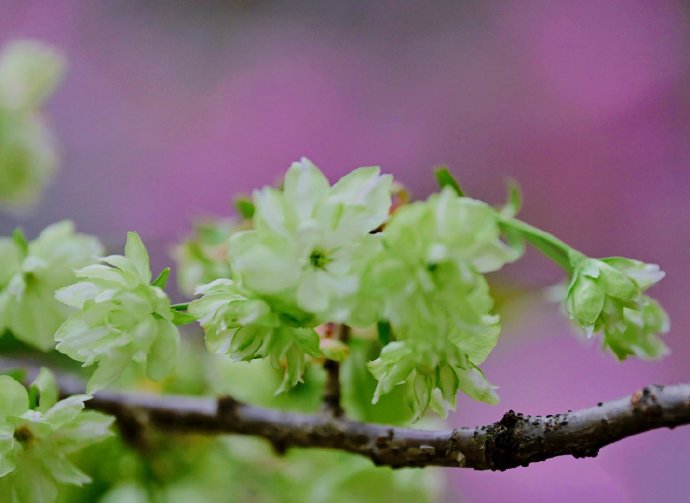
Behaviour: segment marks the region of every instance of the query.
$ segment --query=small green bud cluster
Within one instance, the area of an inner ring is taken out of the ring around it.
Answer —
[[[230,278],[230,266],[227,254],[227,240],[235,232],[242,228],[231,219],[206,219],[195,223],[192,234],[174,249],[173,254],[176,264],[176,272],[178,288],[185,295],[192,296],[199,285],[206,284],[220,278]]]
[[[657,265],[619,257],[600,259],[583,258],[574,265],[566,302],[566,309],[571,319],[591,336],[595,332],[604,331],[603,344],[622,360],[629,356],[649,359],[658,358],[666,354],[668,350],[657,334],[667,332],[669,328],[668,316],[660,305],[643,292],[663,278],[664,274]]]

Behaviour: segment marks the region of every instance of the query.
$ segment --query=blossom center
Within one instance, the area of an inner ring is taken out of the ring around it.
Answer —
[[[331,262],[332,259],[330,259],[325,251],[316,247],[310,254],[309,261],[311,266],[316,269],[325,270],[327,265]]]
[[[23,445],[28,446],[32,443],[34,436],[30,430],[27,426],[23,426],[14,431],[14,437],[17,441]]]

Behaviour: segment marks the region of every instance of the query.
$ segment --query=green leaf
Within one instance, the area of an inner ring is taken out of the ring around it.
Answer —
[[[522,194],[519,185],[513,179],[508,179],[506,183],[507,191],[507,202],[501,210],[501,214],[506,217],[511,218],[518,214],[522,206]]]
[[[171,271],[169,267],[165,267],[152,283],[152,286],[158,287],[164,289],[167,283],[170,272]]]
[[[25,235],[21,228],[16,228],[12,234],[12,238],[14,242],[20,250],[23,256],[27,256],[29,253],[29,244]]]
[[[251,199],[244,197],[237,197],[234,202],[235,207],[239,215],[245,220],[250,220],[253,218],[255,211],[255,206]]]
[[[41,368],[38,375],[29,388],[30,400],[33,392],[38,400],[35,404],[41,412],[45,412],[56,404],[58,400],[58,392],[56,382],[53,374],[47,368]]]
[[[29,408],[30,409],[35,409],[38,405],[39,396],[39,392],[37,388],[35,386],[31,386],[28,390]]]
[[[452,188],[455,193],[460,197],[464,197],[465,193],[458,182],[452,174],[447,166],[440,166],[435,169],[435,176],[438,184],[441,189],[448,187]]]
[[[392,329],[390,322],[384,320],[380,320],[377,324],[377,331],[378,339],[382,346],[384,346],[393,340]]]
[[[173,309],[173,318],[172,322],[176,325],[180,326],[183,325],[187,325],[196,321],[198,319],[193,314],[183,311]]]

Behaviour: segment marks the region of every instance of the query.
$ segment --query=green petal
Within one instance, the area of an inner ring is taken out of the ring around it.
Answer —
[[[115,419],[113,416],[106,415],[95,411],[85,410],[80,413],[74,420],[64,425],[59,429],[53,433],[51,439],[59,450],[65,454],[79,450],[86,446],[99,441],[112,435],[110,428]]]
[[[284,183],[284,189],[285,201],[288,206],[297,213],[298,219],[303,220],[311,217],[317,206],[323,198],[327,195],[330,185],[328,181],[321,171],[307,158],[302,158],[301,161],[293,163],[286,173]]]
[[[37,107],[51,94],[61,79],[64,72],[65,64],[64,57],[48,44],[31,40],[19,40],[5,45],[0,56],[0,105],[12,109],[24,109]]]
[[[288,215],[283,193],[270,187],[267,187],[261,190],[255,191],[253,196],[255,205],[254,225],[257,230],[264,232],[272,232],[279,235],[289,235],[289,231],[288,227],[294,227],[298,223],[291,220]]]
[[[147,357],[147,375],[154,380],[160,380],[171,372],[176,363],[179,340],[179,333],[174,324],[163,320],[158,320],[158,334],[151,347]]]
[[[303,275],[298,287],[297,294],[298,305],[306,311],[313,313],[319,313],[325,311],[329,305],[329,291],[323,288],[323,284],[318,276],[327,274],[321,271],[308,271]]]
[[[56,404],[58,397],[58,392],[56,382],[53,374],[47,368],[41,368],[37,377],[31,385],[32,388],[36,388],[39,394],[39,403],[38,410],[45,412]]]
[[[130,351],[122,350],[113,350],[108,356],[100,361],[97,369],[92,375],[87,384],[87,393],[92,394],[106,387],[116,380],[122,373],[127,366],[131,361],[133,355]]]
[[[81,281],[60,289],[55,292],[55,298],[60,302],[64,304],[78,309],[82,309],[86,301],[92,299],[101,292],[101,288],[91,282]]]
[[[657,264],[649,264],[636,260],[619,257],[602,258],[602,261],[624,273],[635,282],[643,292],[664,278],[665,274]]]
[[[627,275],[615,268],[603,263],[600,267],[600,274],[605,286],[605,290],[607,295],[621,300],[628,301],[634,300],[639,294],[639,289],[633,280],[628,277]]]
[[[390,192],[393,178],[389,175],[380,175],[380,167],[363,167],[355,170],[341,178],[332,188],[328,197],[327,202],[332,208],[341,205],[343,209],[338,224],[334,229],[347,235],[360,234],[365,234],[378,227],[387,220],[392,202]]]
[[[605,291],[595,279],[583,275],[576,280],[569,294],[568,301],[569,314],[581,327],[593,327],[603,308],[605,299]]]
[[[149,256],[145,246],[142,241],[139,235],[135,232],[129,231],[127,237],[127,241],[125,247],[125,257],[132,261],[138,273],[140,280],[144,283],[148,284],[151,280],[151,275],[149,261]]]
[[[8,376],[0,375],[0,418],[11,417],[18,417],[28,410],[29,404],[28,394],[25,388],[18,382]]]
[[[58,402],[46,412],[44,417],[46,422],[57,429],[74,420],[84,408],[84,401],[92,398],[88,395],[81,394],[79,395],[73,395]]]
[[[14,274],[18,273],[21,266],[21,251],[13,240],[9,238],[0,238],[0,263],[4,265],[0,269],[0,288],[4,288],[10,280]]]
[[[0,478],[1,478],[8,474],[12,472],[16,469],[16,463],[14,459],[4,455],[0,451]],[[2,495],[0,492],[0,496]],[[4,500],[7,501],[9,500]]]
[[[229,254],[234,271],[239,274],[247,287],[262,293],[276,293],[296,286],[302,265],[295,244],[276,235],[261,234],[256,231],[247,231],[234,234],[229,241]]]
[[[48,351],[55,346],[54,334],[66,317],[65,308],[53,298],[53,292],[41,289],[34,285],[30,285],[25,291],[20,301],[13,311],[11,320],[8,327],[18,339],[43,351]]]
[[[61,483],[79,486],[91,482],[90,477],[85,474],[63,456],[57,453],[48,451],[44,449],[41,453],[42,460],[46,469],[55,480]]]
[[[56,500],[58,491],[56,486],[40,459],[25,455],[21,465],[12,476],[12,486],[17,496],[16,501],[20,502],[35,503],[49,503]]]
[[[477,400],[496,405],[499,401],[499,397],[495,391],[496,387],[491,385],[486,379],[483,373],[478,368],[474,367],[469,369],[464,369],[458,368],[457,372],[460,388],[464,393]]]

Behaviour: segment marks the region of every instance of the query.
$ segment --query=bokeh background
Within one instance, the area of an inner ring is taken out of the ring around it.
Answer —
[[[542,288],[562,279],[555,267],[534,254],[492,278],[501,292],[521,292],[520,301],[508,293],[501,306],[505,326],[501,342],[484,367],[490,380],[500,385],[501,405],[494,407],[462,399],[450,422],[461,426],[496,420],[508,408],[534,414],[560,412],[628,394],[644,384],[690,381],[690,268],[690,5],[674,0],[612,0],[480,2],[308,1],[145,2],[121,0],[117,2],[1,0],[0,5],[0,42],[19,37],[37,38],[57,45],[69,58],[69,76],[46,107],[61,144],[63,169],[33,212],[0,216],[2,234],[21,224],[31,236],[53,220],[72,218],[80,230],[99,234],[113,248],[123,245],[125,230],[137,229],[154,251],[154,270],[169,264],[169,246],[186,233],[193,216],[231,214],[231,196],[275,182],[290,162],[306,154],[334,180],[356,166],[379,164],[422,198],[434,188],[431,166],[448,162],[470,194],[497,203],[504,198],[504,177],[517,179],[525,192],[524,219],[557,234],[591,256],[623,255],[659,263],[669,276],[653,291],[671,314],[672,330],[667,339],[673,355],[660,362],[617,362],[594,345],[577,338],[554,305],[545,300]],[[594,459],[561,458],[503,473],[448,471],[449,501],[603,501],[610,502],[686,501],[690,492],[690,428],[650,432],[606,448]]]

